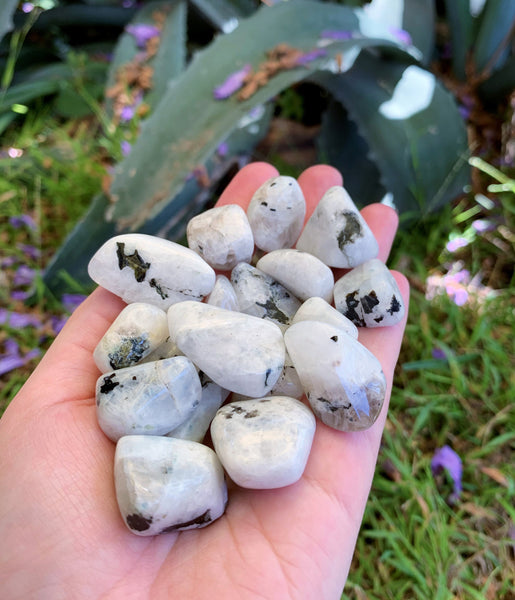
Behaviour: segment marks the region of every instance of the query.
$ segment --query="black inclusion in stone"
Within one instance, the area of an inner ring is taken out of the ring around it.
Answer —
[[[212,520],[210,513],[210,509],[207,509],[204,513],[197,517],[189,521],[184,522],[172,525],[167,527],[163,529],[160,533],[166,533],[185,528],[190,527],[197,525],[198,526],[207,524],[211,522]]]
[[[259,411],[256,409],[255,409],[251,411],[247,411],[244,416],[245,419],[253,418],[259,415]]]
[[[114,373],[110,375],[103,378],[103,382],[100,388],[100,393],[105,394],[106,394],[112,391],[116,386],[120,385],[119,382],[113,380],[116,376],[116,374]]]
[[[343,314],[355,324],[358,326],[364,327],[365,323],[364,319],[357,313],[356,308],[360,305],[359,300],[355,297],[359,294],[357,290],[346,295],[346,299],[345,300],[347,308]]]
[[[152,517],[144,517],[139,514],[135,513],[127,516],[126,519],[127,525],[133,530],[139,531],[143,531],[148,530],[152,522]]]
[[[333,341],[336,342],[338,341],[338,336],[336,335],[333,336],[332,335],[330,339]]]
[[[128,267],[132,269],[137,282],[142,282],[145,278],[147,272],[151,265],[151,264],[144,261],[136,250],[131,254],[125,254],[125,243],[121,242],[116,242],[117,248],[118,265],[120,270],[126,267]]]
[[[395,295],[393,295],[391,301],[390,307],[386,311],[392,316],[394,312],[399,312],[401,305],[399,301],[397,299]]]
[[[256,302],[256,305],[264,308],[266,312],[266,316],[283,324],[288,324],[289,320],[287,316],[280,310],[272,299],[268,299],[265,303]]]
[[[261,205],[266,207],[268,206],[267,202],[263,201],[262,203],[261,201]]]
[[[155,278],[151,278],[149,282],[150,287],[154,288],[158,294],[163,300],[167,298],[168,294],[164,292],[162,288],[158,283]]]
[[[123,338],[116,352],[108,354],[109,362],[111,368],[116,369],[127,367],[137,363],[143,358],[145,352],[149,347],[148,339],[144,336],[138,336],[140,337]]]
[[[265,379],[264,384],[266,387],[268,384],[268,378],[272,372],[272,369],[270,368],[269,367],[266,371],[265,375]]]
[[[379,300],[375,291],[373,289],[369,294],[365,294],[360,300],[363,307],[365,314],[369,314],[373,311],[374,307],[379,304]]]
[[[357,215],[352,211],[345,211],[341,214],[345,219],[345,225],[338,235],[337,240],[339,248],[343,251],[347,243],[352,242],[354,238],[362,235],[362,229]]]

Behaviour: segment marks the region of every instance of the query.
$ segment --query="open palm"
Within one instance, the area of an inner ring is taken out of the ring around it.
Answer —
[[[114,444],[103,435],[96,422],[93,391],[99,374],[91,356],[94,347],[125,303],[103,289],[97,289],[75,312],[23,389],[10,405],[0,421],[0,578],[3,600],[21,599],[174,598],[191,600],[208,598],[327,599],[339,598],[344,585],[374,472],[388,401],[375,425],[365,432],[341,433],[319,422],[306,471],[298,483],[278,490],[230,489],[230,500],[225,515],[206,528],[146,538],[134,536],[125,526],[116,505],[113,477]],[[391,327],[360,331],[360,340],[380,359],[390,388],[405,323]],[[238,203],[245,208],[257,186],[278,173],[269,164],[257,163],[243,168],[226,190],[218,204]],[[396,230],[397,218],[393,210],[381,205],[371,205],[362,212],[379,242],[381,259],[386,260]],[[341,183],[341,176],[331,167],[319,166],[306,170],[298,180],[308,201],[308,217],[325,190]],[[407,304],[409,286],[401,275],[395,275]]]

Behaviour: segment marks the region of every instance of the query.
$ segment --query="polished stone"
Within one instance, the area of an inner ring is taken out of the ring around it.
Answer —
[[[248,219],[252,229],[256,246],[261,249],[268,252],[282,248],[291,248],[295,243],[302,229],[306,210],[306,205],[302,190],[294,178],[286,176],[278,176],[267,181],[259,187],[253,196],[247,210]]]
[[[314,436],[316,425],[314,415],[305,405],[295,399],[282,396],[269,396],[271,397],[229,403],[218,411],[211,425],[211,435],[215,450],[230,478],[241,487],[256,489],[272,489],[290,485],[298,481],[304,472]]]
[[[349,319],[344,316],[337,310],[320,297],[313,297],[304,302],[293,317],[292,324],[304,321],[318,321],[330,324],[341,329],[353,338],[358,339],[358,329]]]
[[[151,304],[137,302],[125,307],[108,329],[94,350],[93,357],[98,368],[102,372],[133,366],[139,363],[154,351],[165,341],[168,336],[167,316],[163,310]]]
[[[281,374],[269,394],[272,396],[286,396],[299,399],[304,395],[304,391],[296,370],[287,351],[285,353],[285,363]]]
[[[367,327],[378,327],[394,325],[403,319],[405,311],[404,302],[396,281],[384,263],[378,259],[371,259],[348,272],[337,281],[334,288],[334,297],[336,309],[358,326]]]
[[[313,411],[326,425],[342,431],[356,431],[369,428],[376,420],[383,404],[386,392],[386,382],[380,363],[370,351],[340,328],[325,323],[310,321],[301,321],[289,327],[285,334],[285,343]]]
[[[239,305],[236,293],[229,279],[223,275],[217,275],[215,285],[207,300],[207,304],[228,310],[239,311]]]
[[[312,254],[293,249],[279,249],[271,252],[262,257],[256,264],[256,268],[265,273],[281,284],[295,296],[303,301],[315,296],[320,297],[330,303],[333,297],[334,277],[330,268]]]
[[[117,502],[123,519],[130,531],[139,536],[147,536],[203,527],[217,519],[224,513],[227,502],[227,491],[223,470],[218,458],[210,448],[192,441],[166,437],[130,435],[120,439],[116,446],[114,473]]]
[[[192,218],[187,227],[187,234],[188,246],[197,253],[210,265],[215,269],[224,270],[230,270],[240,262],[249,262],[252,256],[254,248],[253,234],[245,211],[239,205],[226,205],[210,209]]]
[[[281,374],[284,363],[285,348],[281,331],[274,323],[248,315],[194,302],[184,302],[173,305],[168,312],[168,318],[170,335],[181,351],[191,359],[193,363],[222,388],[249,396],[258,397],[266,395],[272,388]]]
[[[190,249],[168,240],[148,235],[135,233],[116,236],[107,241],[93,256],[88,266],[88,273],[95,282],[122,298],[126,303],[145,302],[153,304],[165,310],[174,303],[186,300],[200,301],[212,291],[215,281],[215,272],[200,256]]]
[[[296,244],[297,249],[313,254],[330,267],[351,268],[369,259],[378,256],[378,244],[373,234],[352,200],[344,188],[339,186],[334,186],[325,193],[306,224],[302,233]]]
[[[134,434],[151,435],[163,435],[180,425],[193,414],[201,399],[201,383],[195,367],[189,359],[181,356],[135,366],[104,374],[96,382],[96,401],[97,417],[100,427],[111,440],[116,441],[122,436]]]

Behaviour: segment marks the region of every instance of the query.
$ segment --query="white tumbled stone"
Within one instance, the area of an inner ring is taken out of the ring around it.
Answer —
[[[166,437],[131,435],[122,437],[117,443],[114,464],[114,473],[117,502],[123,519],[130,531],[137,535],[145,536],[203,527],[214,521],[224,513],[227,502],[227,491],[223,469],[215,453],[208,447],[192,441]]]
[[[358,329],[351,321],[320,297],[312,297],[304,302],[293,317],[292,324],[304,321],[320,321],[340,328],[353,338],[358,339]]]
[[[277,176],[267,181],[255,191],[247,210],[247,214],[253,233],[256,246],[267,252],[283,248],[291,248],[295,243],[302,229],[306,210],[306,204],[301,188],[294,178],[286,176]]]
[[[256,264],[256,268],[269,275],[290,291],[298,298],[303,301],[314,296],[321,297],[328,302],[332,301],[334,282],[334,277],[330,268],[316,257],[311,254],[294,249],[280,249],[269,253],[262,257]]]
[[[252,231],[245,211],[238,205],[233,204],[212,208],[192,218],[189,222],[187,228],[187,234],[188,246],[202,257],[213,268],[223,270],[231,270],[238,262],[249,262],[252,256],[254,248],[254,241]]]
[[[378,244],[372,232],[345,189],[340,186],[334,186],[325,193],[307,222],[296,244],[297,249],[313,254],[330,267],[351,268],[369,259],[378,256]]]
[[[122,298],[126,302],[144,302],[153,304],[165,310],[174,303],[187,300],[200,301],[212,291],[215,281],[215,272],[200,256],[190,249],[168,240],[144,234],[133,233],[116,236],[107,241],[94,255],[88,264],[88,273],[95,282]]]
[[[256,489],[274,489],[293,484],[301,478],[306,466],[316,427],[314,415],[305,405],[295,399],[283,396],[270,396],[265,398],[233,402],[222,407],[217,413],[211,425],[211,435],[216,453],[231,479],[241,487]]]
[[[315,415],[327,425],[341,431],[356,431],[369,428],[376,420],[383,404],[386,392],[386,382],[380,363],[370,351],[356,340],[337,327],[317,321],[302,321],[290,326],[284,335],[286,346]]]
[[[299,399],[304,395],[304,391],[296,370],[287,351],[285,353],[285,363],[280,376],[269,395],[276,396],[286,396]]]
[[[212,291],[209,295],[206,301],[209,305],[215,306],[229,310],[239,311],[239,305],[236,293],[229,279],[223,275],[217,275],[215,285]]]
[[[108,329],[94,350],[93,357],[98,368],[102,372],[133,366],[137,364],[154,351],[168,338],[168,330],[166,313],[161,309],[151,304],[136,302],[125,307]]]
[[[176,345],[172,340],[169,335],[168,328],[168,322],[167,324],[167,336],[164,342],[160,345],[152,352],[141,361],[141,363],[153,362],[161,360],[178,356],[183,356],[183,353],[178,349]]]
[[[182,356],[126,368],[104,374],[96,381],[96,401],[97,417],[100,427],[111,440],[116,441],[122,436],[134,434],[151,435],[164,435],[181,424],[193,414],[201,399],[201,384],[196,369],[190,360]]]
[[[281,373],[284,363],[285,349],[281,330],[274,323],[248,315],[194,302],[184,302],[173,305],[168,312],[168,319],[170,335],[179,348],[200,369],[222,388],[249,396],[258,397],[266,395],[275,384]]]
[[[405,311],[404,302],[396,281],[384,263],[378,259],[371,259],[348,272],[337,281],[334,288],[334,297],[336,309],[358,326],[369,327],[378,327],[394,325],[403,319]]]
[[[236,294],[241,312],[275,322],[282,330],[289,325],[291,320],[301,304],[300,300],[273,278],[247,263],[240,263],[231,271],[231,282]]]

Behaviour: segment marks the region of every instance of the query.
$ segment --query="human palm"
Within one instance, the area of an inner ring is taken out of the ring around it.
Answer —
[[[116,505],[113,477],[114,444],[105,437],[96,423],[94,389],[99,374],[92,358],[93,349],[125,303],[105,290],[97,289],[76,311],[0,421],[0,577],[3,599],[144,599],[177,598],[190,600],[210,598],[338,599],[344,585],[372,479],[388,402],[373,427],[363,432],[341,433],[319,422],[305,473],[298,483],[276,490],[250,490],[232,487],[226,514],[206,528],[139,538],[126,528]],[[381,361],[390,389],[405,322],[391,327],[360,331],[360,339]],[[238,203],[246,207],[258,185],[278,173],[269,164],[257,163],[243,168],[226,190],[218,204]],[[380,245],[380,258],[386,259],[396,230],[397,218],[393,210],[381,205],[371,205],[362,211]],[[306,170],[299,179],[307,200],[309,215],[325,190],[341,183],[341,176],[331,167],[319,166]],[[408,285],[401,275],[395,274],[404,298],[408,301]]]

